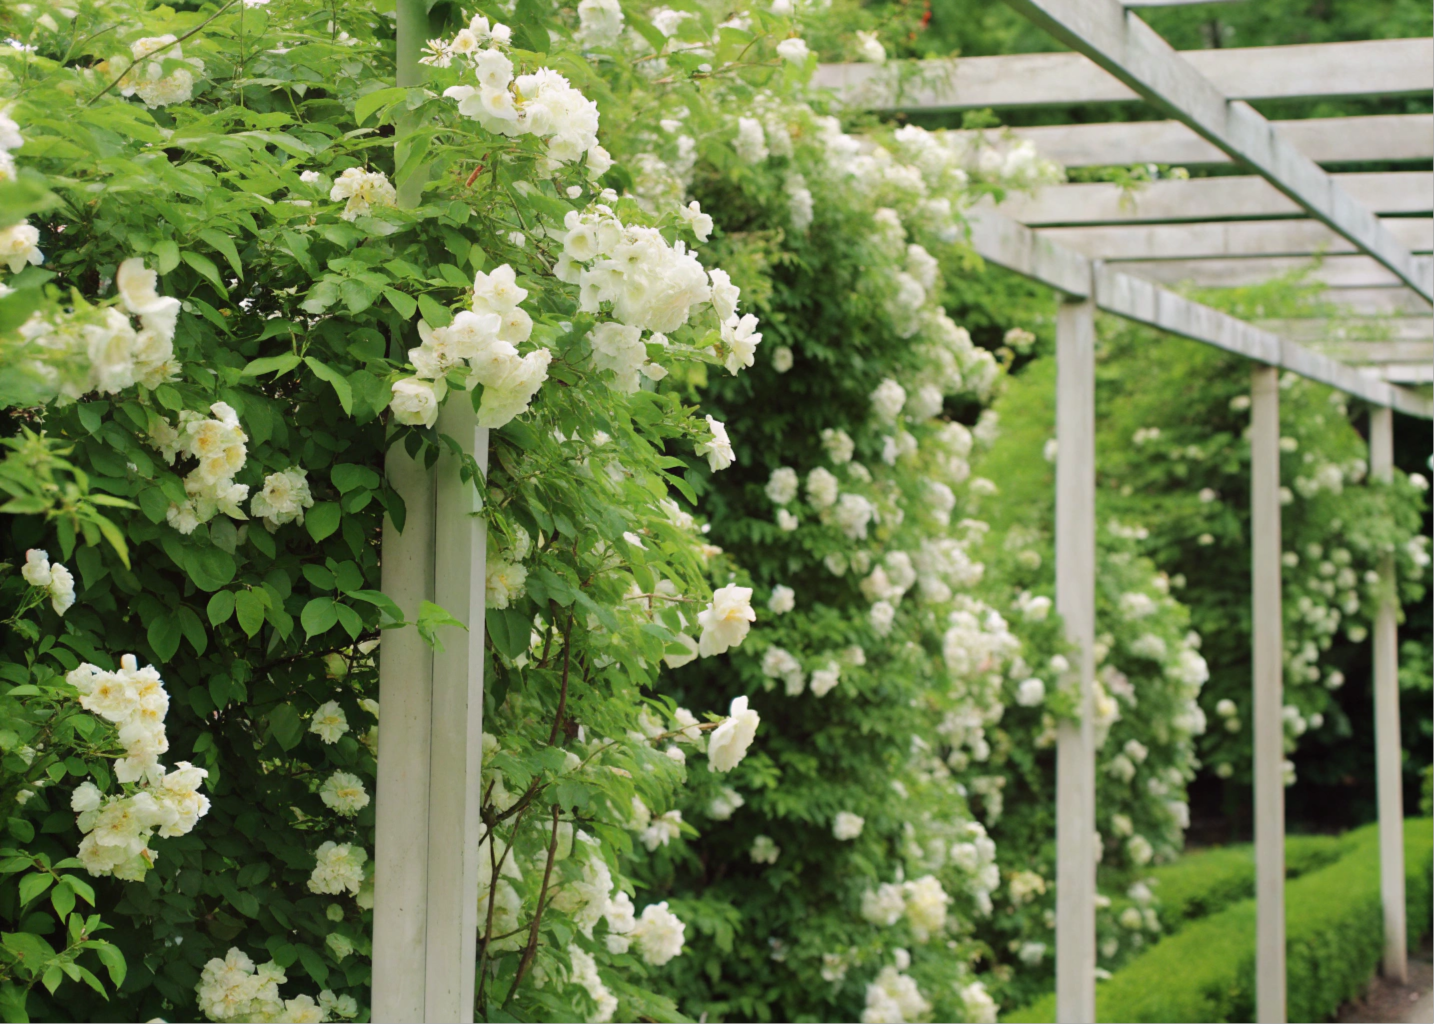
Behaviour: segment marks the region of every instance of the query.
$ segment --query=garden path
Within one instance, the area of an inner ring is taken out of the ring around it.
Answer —
[[[1358,1022],[1379,1022],[1383,1024],[1431,1024],[1434,1019],[1434,955],[1428,943],[1420,952],[1409,958],[1409,984],[1402,985],[1388,982],[1381,977],[1375,977],[1363,999],[1346,1005],[1337,1020],[1341,1024],[1354,1024]]]

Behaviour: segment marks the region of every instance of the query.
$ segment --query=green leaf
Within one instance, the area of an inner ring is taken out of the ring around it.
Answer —
[[[355,590],[347,595],[351,598],[364,601],[377,606],[393,623],[400,623],[404,621],[402,610],[390,597],[380,591],[370,590]]]
[[[466,630],[467,626],[440,606],[426,600],[421,602],[419,618],[416,625],[422,639],[438,652],[444,649],[437,638],[437,629],[442,626],[454,626]]]
[[[298,366],[302,359],[297,353],[289,352],[280,355],[256,359],[248,363],[241,372],[241,376],[248,377],[258,376],[265,373],[274,372],[281,376]]]
[[[333,534],[339,527],[342,514],[339,504],[332,502],[321,502],[309,510],[305,518],[305,525],[312,538],[316,541],[322,541]]]
[[[390,87],[368,93],[358,99],[354,107],[355,123],[361,126],[368,117],[383,106],[398,102],[406,97],[408,91],[407,87]]]
[[[404,320],[412,319],[417,309],[417,302],[412,296],[394,289],[385,289],[383,295]]]
[[[203,590],[211,592],[219,590],[233,580],[236,570],[236,564],[232,556],[217,547],[189,548],[186,555],[185,567],[194,583]]]
[[[28,875],[21,879],[18,887],[21,906],[31,902],[48,889],[55,879],[49,874],[36,872]]]
[[[238,277],[242,280],[244,275],[237,250],[232,239],[218,230],[211,228],[199,230],[198,235],[212,246],[226,258]]]
[[[352,414],[352,405],[353,401],[352,390],[346,378],[336,370],[314,357],[307,356],[303,359],[317,377],[330,383],[338,396],[341,406],[346,414]]]
[[[425,321],[432,327],[446,327],[452,323],[453,317],[449,310],[428,294],[426,293],[419,296],[417,302]]]
[[[235,607],[235,597],[232,591],[220,591],[212,596],[207,607],[207,613],[210,623],[216,627],[228,620]]]
[[[179,609],[178,616],[179,626],[181,631],[197,655],[202,655],[207,646],[208,638],[202,622],[196,612],[189,605],[184,605]]]
[[[357,639],[363,628],[362,619],[352,607],[336,602],[335,607],[339,623],[349,634],[352,639]]]
[[[147,630],[147,640],[161,663],[167,663],[177,651],[182,637],[177,615],[161,615],[151,620]]]
[[[184,262],[212,284],[222,296],[227,297],[228,293],[222,282],[217,266],[208,258],[196,253],[185,251],[181,255]]]
[[[284,750],[291,750],[297,746],[304,734],[305,727],[296,710],[290,704],[279,704],[267,716],[271,734]]]
[[[74,908],[76,900],[74,891],[65,885],[58,885],[51,894],[51,902],[60,920],[65,921]]]
[[[258,594],[252,590],[241,590],[235,596],[235,608],[237,615],[237,621],[247,636],[251,637],[255,636],[263,625],[264,617],[264,603]]]
[[[331,480],[340,493],[346,493],[358,487],[365,487],[371,490],[379,489],[381,478],[377,472],[365,466],[343,463],[335,466],[331,472]]]
[[[127,966],[122,951],[117,947],[107,942],[96,941],[93,947],[97,956],[107,969],[112,984],[117,987],[122,985],[127,973]]]
[[[177,243],[171,239],[162,239],[153,248],[153,252],[156,257],[156,268],[159,274],[164,275],[170,273],[178,266],[180,259],[180,254]]]
[[[488,609],[486,613],[486,625],[495,647],[509,659],[514,659],[528,650],[531,637],[531,623],[528,617],[514,609]]]
[[[338,622],[337,606],[331,597],[317,597],[308,602],[301,613],[300,620],[309,638],[325,633]]]

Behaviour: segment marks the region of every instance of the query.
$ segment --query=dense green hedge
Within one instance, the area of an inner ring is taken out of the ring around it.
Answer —
[[[1369,825],[1343,837],[1344,857],[1286,884],[1288,990],[1288,1019],[1296,1021],[1326,1020],[1340,1004],[1359,994],[1381,959],[1383,940],[1377,825]],[[1157,944],[1097,988],[1098,1021],[1249,1021],[1254,1011],[1255,902],[1247,898],[1185,927],[1179,934]],[[1404,828],[1409,942],[1416,945],[1431,927],[1431,869],[1434,865],[1434,837],[1429,819],[1410,819]],[[1054,1020],[1053,995],[1003,1018],[1007,1022],[1038,1022]]]
[[[1254,891],[1254,864],[1252,846],[1241,844],[1202,851],[1153,870],[1149,874],[1156,882],[1154,892],[1159,901],[1160,914],[1167,936],[1192,921],[1214,914],[1239,901],[1250,898]],[[1294,879],[1335,862],[1349,850],[1350,836],[1288,836],[1286,843],[1286,878]]]

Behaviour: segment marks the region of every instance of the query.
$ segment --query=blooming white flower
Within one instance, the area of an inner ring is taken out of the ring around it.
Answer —
[[[895,615],[895,608],[888,602],[883,599],[872,604],[869,614],[870,621],[874,631],[879,636],[887,636],[891,631]]]
[[[779,56],[786,61],[800,67],[806,64],[810,51],[806,43],[801,38],[789,38],[778,43],[776,49]]]
[[[1127,841],[1127,851],[1133,864],[1137,866],[1142,866],[1149,863],[1153,855],[1153,849],[1149,841],[1142,836],[1136,834]]]
[[[778,528],[784,532],[793,532],[799,525],[799,519],[793,514],[784,508],[777,511],[776,521]]]
[[[836,687],[840,680],[840,667],[837,662],[831,661],[821,668],[814,671],[810,679],[810,686],[812,694],[818,698],[822,697]]]
[[[654,966],[661,966],[682,953],[685,939],[685,924],[670,911],[666,901],[646,906],[632,931],[632,938],[636,943],[645,963]]]
[[[887,55],[884,47],[880,41],[876,32],[858,30],[856,34],[858,56],[864,61],[877,64],[884,63]]]
[[[799,487],[799,479],[795,470],[788,467],[780,467],[772,471],[769,481],[765,488],[765,492],[770,500],[779,505],[784,505],[796,498]]]
[[[1019,685],[1017,695],[1017,703],[1022,706],[1030,707],[1038,705],[1044,700],[1045,688],[1043,681],[1037,678],[1030,678],[1025,680]]]
[[[314,503],[305,472],[297,466],[284,471],[266,475],[263,487],[252,499],[250,511],[257,518],[265,519],[273,528],[294,521],[302,523],[305,509],[312,507]]]
[[[439,399],[434,386],[428,381],[417,378],[407,378],[396,381],[392,386],[392,398],[390,406],[398,423],[432,428],[437,419]]]
[[[846,841],[853,840],[860,835],[864,827],[864,818],[848,811],[840,811],[834,818],[832,831],[834,838],[840,841]]]
[[[858,494],[849,493],[841,495],[833,512],[833,522],[849,540],[866,540],[868,525],[876,513],[876,508],[869,500]],[[817,469],[812,475],[822,471]]]
[[[823,447],[827,452],[833,463],[839,465],[851,462],[854,452],[855,445],[853,440],[844,430],[829,428],[824,428],[820,436]]]
[[[711,471],[715,472],[725,469],[733,463],[735,456],[724,424],[707,414],[706,419],[711,435],[711,440],[700,443],[694,449],[697,456],[706,455]]]
[[[738,121],[738,132],[734,144],[738,157],[745,163],[756,164],[766,160],[769,154],[764,133],[760,122],[751,117],[741,117]]]
[[[777,346],[772,353],[772,362],[774,370],[782,375],[791,369],[794,361],[792,350],[787,346]]]
[[[827,509],[837,502],[839,495],[839,483],[836,477],[826,469],[819,467],[811,472],[807,479],[807,503],[819,511]]]
[[[760,723],[760,717],[756,711],[748,707],[748,697],[741,696],[734,699],[730,706],[728,718],[724,719],[712,733],[708,745],[709,768],[713,771],[724,773],[734,768],[744,757],[754,738]]]
[[[336,701],[331,700],[319,706],[313,714],[309,731],[319,736],[326,745],[336,743],[350,728],[343,710]]]
[[[893,424],[905,404],[907,396],[905,389],[894,380],[887,378],[871,393],[872,410],[879,420]]]
[[[757,835],[749,851],[749,856],[754,863],[765,864],[774,864],[780,856],[781,850],[769,835]]]
[[[347,892],[351,895],[357,896],[364,883],[364,865],[367,860],[366,850],[348,843],[338,844],[326,840],[315,853],[316,864],[307,883],[310,891],[321,894],[338,895]]]
[[[354,221],[360,216],[368,214],[376,206],[394,206],[397,200],[396,190],[382,171],[368,171],[360,167],[350,167],[343,171],[333,184],[329,195],[332,201],[346,200],[345,208],[340,217],[347,221]]]
[[[352,773],[337,771],[325,781],[320,790],[320,796],[324,804],[341,815],[354,816],[370,803],[370,798],[361,779]]]
[[[720,654],[732,647],[739,646],[745,638],[757,615],[751,606],[752,589],[729,584],[714,593],[712,602],[698,614],[698,624],[703,628],[699,643],[699,652],[704,658]]]
[[[775,614],[784,614],[792,610],[795,605],[795,593],[792,588],[779,584],[773,588],[768,604],[769,609]]]

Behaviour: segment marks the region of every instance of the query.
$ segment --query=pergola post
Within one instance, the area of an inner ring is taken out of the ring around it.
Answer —
[[[373,1020],[407,1024],[425,1021],[428,882],[429,735],[432,723],[432,653],[413,626],[386,630],[379,649],[379,698],[382,717],[377,764],[373,955],[371,1000]],[[416,620],[422,602],[433,597],[434,527],[433,475],[397,444],[387,453],[387,482],[405,504],[405,521],[401,533],[388,516],[384,517],[381,553],[381,589],[399,606],[408,621]]]
[[[488,430],[479,427],[469,394],[454,393],[441,411],[435,429],[458,445],[456,453],[445,442],[433,470],[415,462],[399,444],[390,449],[385,463],[389,483],[406,506],[402,532],[385,516],[381,552],[381,587],[411,623],[420,617],[424,601],[436,603],[465,627],[442,629],[432,651],[413,625],[387,631],[380,647],[379,678],[381,712],[376,793],[372,1020],[397,1023],[473,1021],[477,940],[486,577],[486,528],[476,479],[463,479],[466,465],[487,474]],[[397,0],[397,85],[419,85],[423,77],[418,57],[429,26],[426,0]],[[426,174],[420,169],[399,186],[399,206],[412,207],[419,204]],[[398,147],[415,125],[410,117],[399,123]]]
[[[1407,953],[1400,712],[1398,686],[1396,585],[1394,556],[1389,552],[1380,557],[1380,603],[1376,613],[1373,634],[1373,678],[1376,757],[1377,797],[1380,842],[1381,888],[1385,934],[1383,969],[1385,976],[1403,983],[1408,980]],[[1371,477],[1382,482],[1393,479],[1393,411],[1387,407],[1374,407],[1370,409],[1369,437]]]
[[[1056,1019],[1063,1024],[1095,1021],[1096,923],[1096,841],[1095,748],[1092,715],[1095,614],[1095,433],[1094,300],[1061,303],[1057,321],[1056,482],[1056,607],[1078,652],[1071,680],[1079,689],[1079,722],[1061,722],[1057,736]]]
[[[486,522],[478,513],[482,507],[476,480],[462,478],[462,457],[445,449],[436,466],[435,602],[468,627],[464,634],[450,628],[440,632],[441,649],[434,653],[429,764],[427,962],[426,1021],[473,1021],[477,954],[482,737],[486,578]],[[488,462],[488,429],[478,427],[469,394],[453,394],[440,414],[437,430],[457,441],[464,456],[471,457],[485,475]]]
[[[1282,683],[1283,661],[1282,625],[1279,384],[1277,367],[1255,363],[1252,370],[1251,457],[1251,496],[1253,643],[1254,823],[1257,913],[1256,980],[1256,1020],[1261,1024],[1284,1024],[1286,1017],[1286,974],[1284,884],[1284,816]]]

